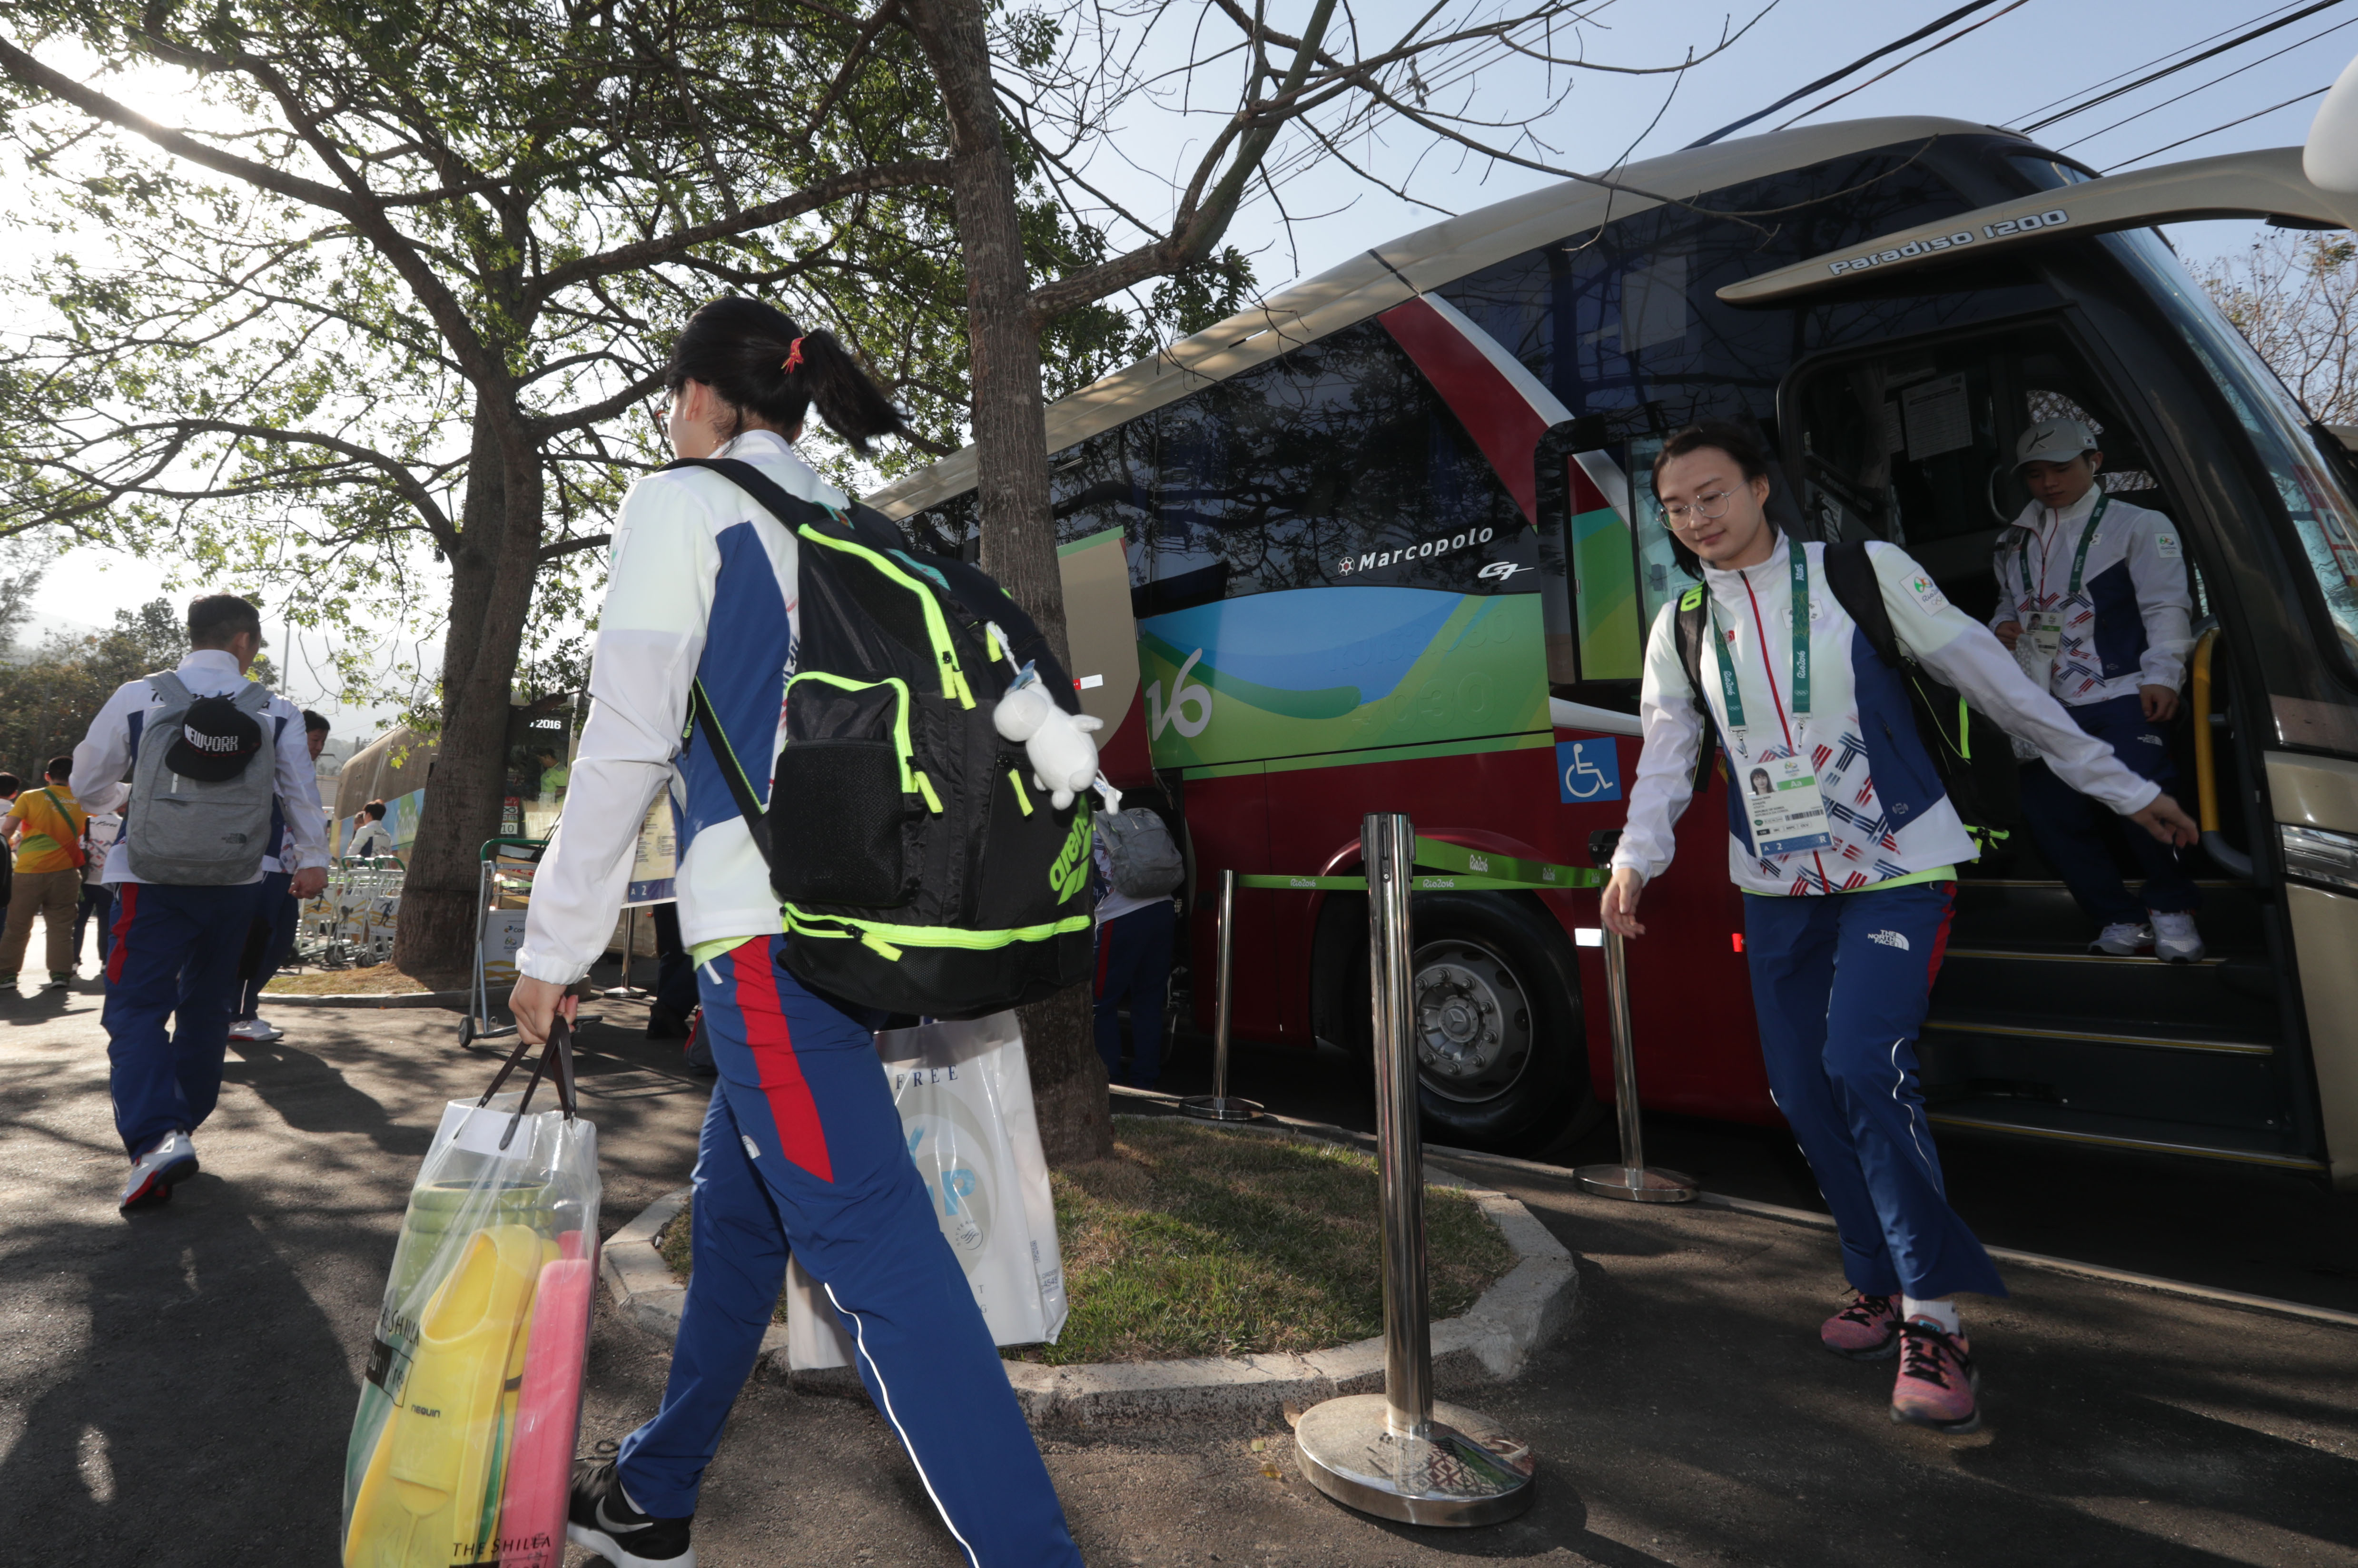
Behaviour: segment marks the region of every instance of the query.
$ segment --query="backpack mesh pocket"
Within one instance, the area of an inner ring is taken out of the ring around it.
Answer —
[[[791,741],[778,755],[773,795],[773,881],[779,893],[789,902],[895,908],[911,893],[904,872],[904,827],[909,816],[896,747],[890,741],[842,740]]]

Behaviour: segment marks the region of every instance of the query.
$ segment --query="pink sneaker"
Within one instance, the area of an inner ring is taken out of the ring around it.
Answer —
[[[1917,1317],[1900,1324],[1901,1357],[1890,1412],[1892,1422],[1922,1425],[1948,1434],[1963,1434],[1976,1430],[1980,1423],[1977,1401],[1978,1375],[1973,1365],[1968,1340],[1962,1333],[1952,1336],[1930,1318]]]
[[[1877,1295],[1856,1292],[1850,1305],[1825,1321],[1821,1327],[1821,1341],[1829,1351],[1857,1361],[1880,1359],[1894,1354],[1898,1347],[1901,1298],[1898,1295]]]

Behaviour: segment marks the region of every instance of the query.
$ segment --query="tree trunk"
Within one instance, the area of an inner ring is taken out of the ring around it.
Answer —
[[[479,401],[460,546],[451,558],[452,586],[441,680],[443,708],[438,756],[425,798],[405,882],[394,960],[406,973],[443,976],[472,968],[481,846],[499,832],[512,683],[535,584],[542,525],[543,481],[537,451],[526,449],[520,462]]]
[[[1029,314],[1029,289],[1013,167],[1001,138],[982,8],[975,0],[915,0],[907,14],[941,90],[952,134],[953,196],[968,277],[971,377],[983,567],[1036,622],[1061,663],[1071,664],[1050,500],[1038,337]],[[1105,1157],[1112,1152],[1104,1067],[1095,1053],[1087,994],[1078,988],[1022,1011],[1026,1048],[1045,1152],[1051,1163]]]

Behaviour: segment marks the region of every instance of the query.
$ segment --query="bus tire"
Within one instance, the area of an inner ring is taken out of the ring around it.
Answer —
[[[1562,927],[1535,899],[1512,894],[1431,893],[1413,900],[1412,997],[1416,1011],[1421,1118],[1425,1139],[1439,1145],[1524,1153],[1544,1146],[1570,1130],[1593,1108],[1577,958]],[[1340,969],[1342,984],[1328,990],[1325,1011],[1357,1051],[1372,1052],[1372,1026],[1368,1001],[1368,968],[1362,914],[1354,962],[1322,966],[1329,974]],[[1341,958],[1341,941],[1325,950]]]

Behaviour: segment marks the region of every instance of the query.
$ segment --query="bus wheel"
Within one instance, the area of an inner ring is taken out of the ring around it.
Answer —
[[[1524,1151],[1545,1143],[1567,1128],[1590,1098],[1577,962],[1557,923],[1531,903],[1512,897],[1438,894],[1415,899],[1412,994],[1422,1115],[1426,1138],[1437,1143],[1498,1151]]]

